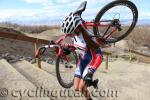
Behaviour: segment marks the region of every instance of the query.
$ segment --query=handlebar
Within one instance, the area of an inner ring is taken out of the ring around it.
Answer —
[[[43,54],[45,54],[43,53],[47,50],[45,49],[52,48],[59,48],[57,49],[58,51],[57,56],[60,56],[62,52],[62,50],[61,46],[60,46],[56,44],[52,45],[46,45],[41,47],[36,50],[35,55],[36,58]]]

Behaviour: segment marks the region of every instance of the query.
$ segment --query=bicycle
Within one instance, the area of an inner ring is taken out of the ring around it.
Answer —
[[[109,3],[100,10],[93,21],[83,21],[82,25],[86,27],[87,30],[91,30],[92,29],[88,27],[93,27],[93,29],[94,37],[99,38],[99,39],[104,45],[117,42],[121,40],[131,33],[131,32],[134,28],[137,22],[138,18],[138,12],[137,8],[133,2],[126,0],[116,0],[118,1],[113,1]],[[63,42],[67,36],[68,35],[61,35],[59,39],[55,41],[51,41],[51,43],[47,45],[41,47],[37,49],[36,53],[36,57],[38,57],[44,53],[47,49],[51,48],[55,48],[55,52],[57,57],[56,62],[56,75],[57,79],[61,86],[65,88],[69,88],[72,87],[73,83],[73,77],[71,77],[69,81],[65,80],[65,76],[60,74],[68,73],[66,71],[73,69],[77,64],[78,60],[78,56],[75,50],[77,48],[69,48],[71,52],[71,54],[66,54],[64,51],[65,46],[63,46]],[[74,13],[75,14],[79,15],[81,18],[82,13],[86,8],[87,1],[83,1]],[[123,19],[120,18],[124,15]],[[70,71],[72,75],[72,73],[74,71]],[[119,10],[122,8],[123,8],[123,10]],[[132,13],[131,14],[131,15],[128,14]],[[124,16],[127,15],[129,16]]]

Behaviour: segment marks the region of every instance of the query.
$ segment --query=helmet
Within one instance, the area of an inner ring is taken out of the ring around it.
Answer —
[[[82,22],[81,21],[81,17],[80,17],[76,15],[75,16],[72,12],[67,16],[66,16],[62,23],[61,29],[63,33],[68,34],[72,34],[75,30]]]

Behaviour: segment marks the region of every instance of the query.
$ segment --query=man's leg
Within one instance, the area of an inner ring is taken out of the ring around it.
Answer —
[[[84,80],[82,78],[80,81],[79,87],[79,91],[85,96],[87,100],[92,100],[89,90],[88,90]]]
[[[75,91],[79,91],[79,84],[81,79],[77,77],[74,77],[74,87]]]

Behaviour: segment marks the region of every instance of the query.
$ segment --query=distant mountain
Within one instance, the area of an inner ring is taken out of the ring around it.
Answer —
[[[29,18],[20,18],[16,19],[12,18],[5,19],[5,21],[3,21],[3,22],[7,21],[5,22],[17,23],[15,24],[20,24],[24,25],[22,24],[31,25],[60,25],[62,21],[62,19],[58,19],[58,18],[53,19],[48,17],[43,17],[45,18],[31,18],[33,19]],[[150,19],[139,19],[137,24],[140,25],[150,25]],[[126,25],[130,23],[131,22],[127,19],[123,20],[122,20],[125,25],[126,23]]]
[[[37,18],[33,19],[25,18],[20,18],[16,19],[12,18],[8,18],[2,21],[0,21],[1,22],[7,22],[19,24],[24,25],[24,24],[27,25],[60,25],[62,21],[62,19],[53,19],[46,17],[44,18]]]

